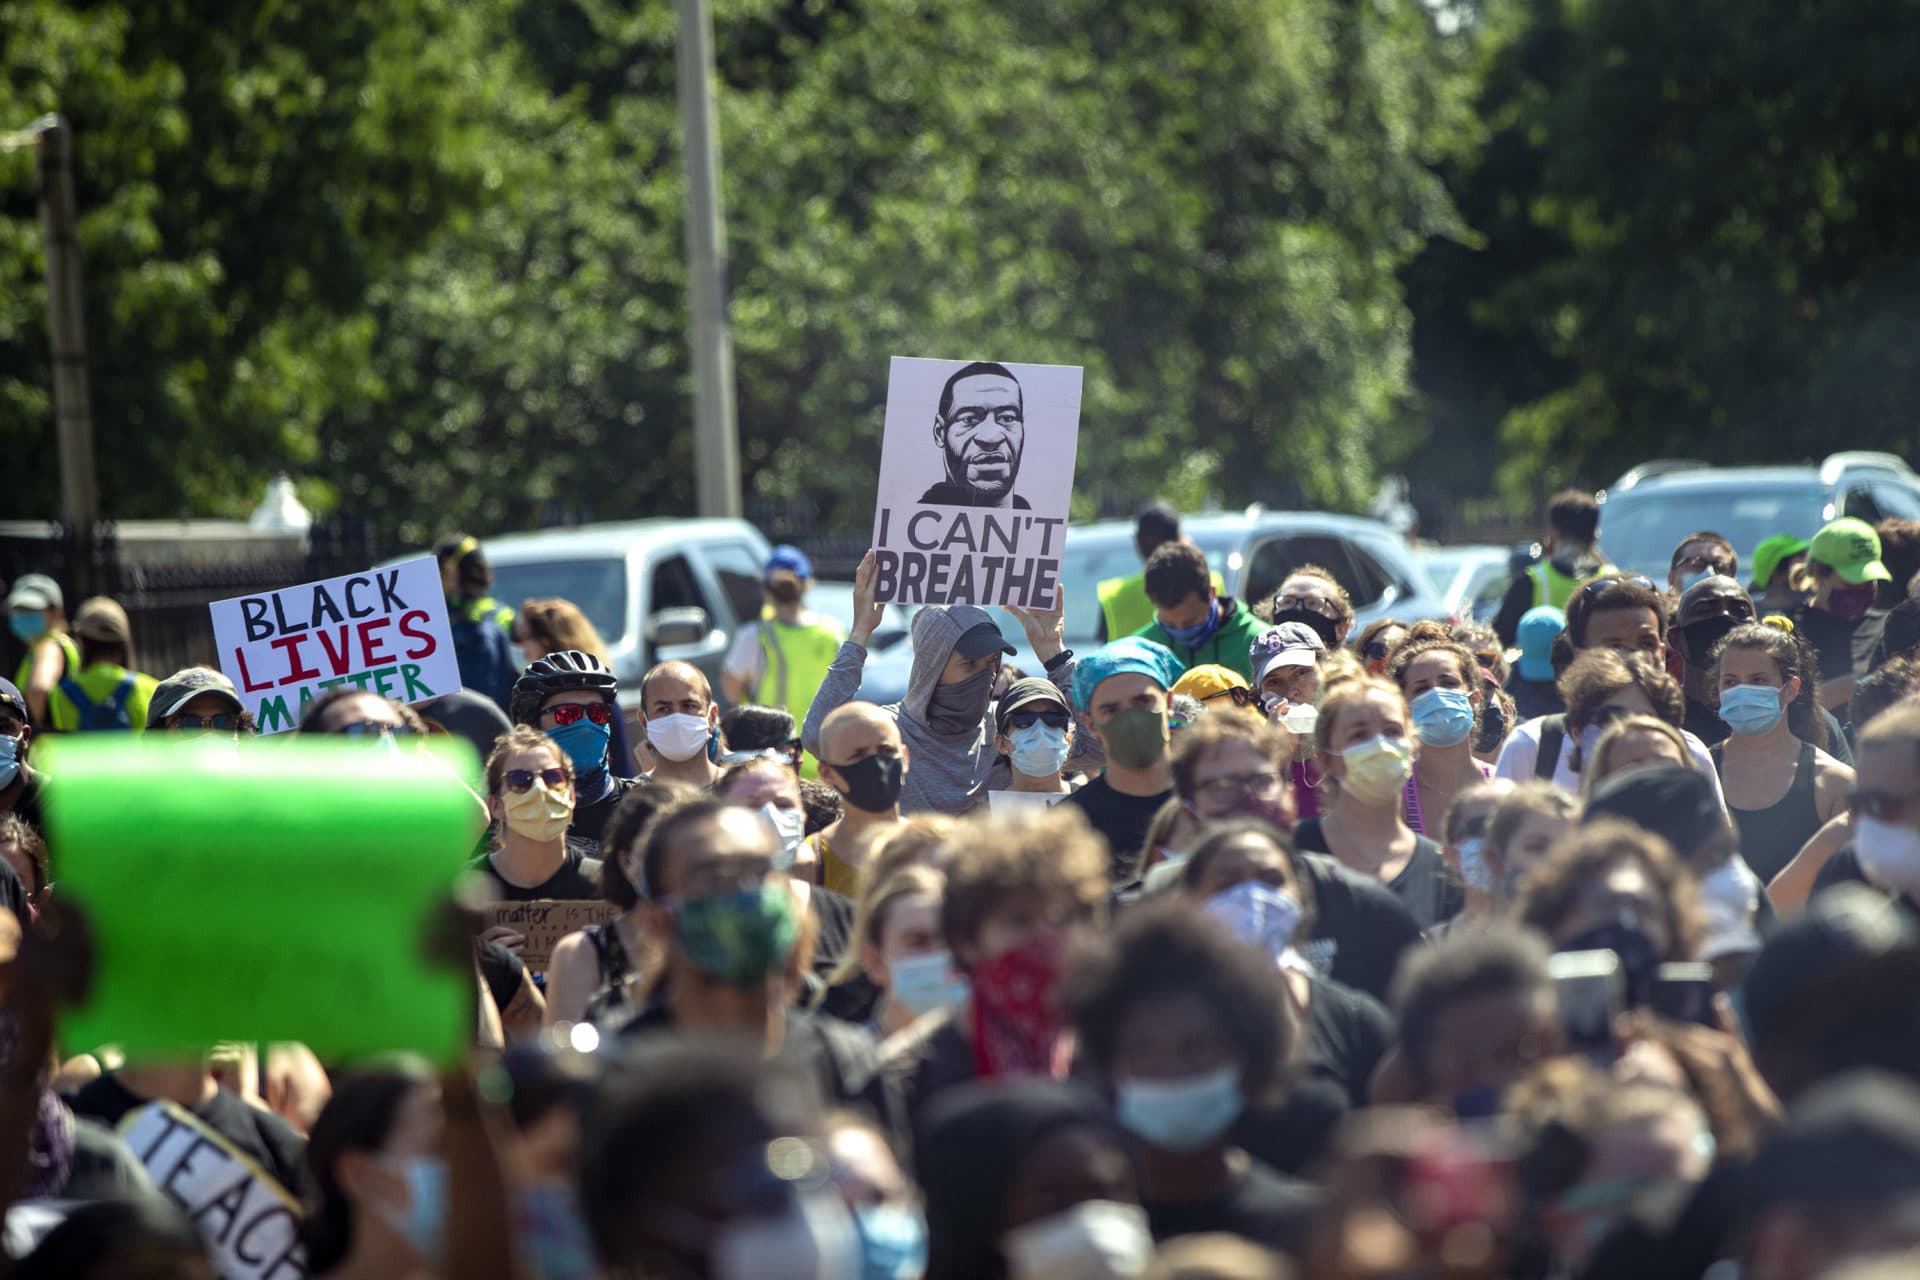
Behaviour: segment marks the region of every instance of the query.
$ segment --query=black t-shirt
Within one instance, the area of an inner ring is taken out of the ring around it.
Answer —
[[[1324,853],[1303,852],[1297,855],[1302,871],[1310,878],[1315,902],[1315,921],[1310,939],[1299,948],[1320,973],[1384,1001],[1404,951],[1423,940],[1421,927],[1401,900],[1380,882],[1355,874]]]
[[[601,861],[589,854],[589,848],[569,835],[566,841],[566,856],[559,869],[539,885],[526,887],[510,884],[492,865],[491,854],[483,854],[470,865],[486,874],[492,898],[505,901],[534,901],[543,900],[598,901],[602,898],[600,886]]]
[[[1438,844],[1424,836],[1416,835],[1416,849],[1399,874],[1385,887],[1404,904],[1422,930],[1430,930],[1457,915],[1464,905],[1464,889],[1447,869]],[[1297,822],[1294,832],[1294,842],[1297,849],[1331,855],[1318,817]]]
[[[608,820],[622,798],[635,787],[643,784],[643,779],[613,776],[609,780],[609,788],[606,794],[593,801],[578,803],[568,833],[570,843],[576,840],[591,841],[593,846],[588,852],[596,854]]]
[[[476,957],[479,969],[497,1009],[504,1011],[518,993],[525,979],[525,965],[521,959],[500,943],[475,939]]]
[[[954,1020],[954,1009],[941,1014],[929,1015],[885,1042],[885,1069],[896,1084],[910,1119],[916,1127],[929,1101],[952,1087],[974,1080],[976,1073],[971,1045]]]
[[[305,1139],[277,1116],[250,1105],[221,1088],[207,1101],[186,1110],[237,1148],[289,1192],[305,1201],[315,1192],[304,1161]],[[125,1115],[149,1102],[128,1090],[113,1073],[90,1081],[68,1100],[76,1114],[116,1129]]]
[[[1309,1012],[1307,1065],[1310,1075],[1339,1086],[1354,1109],[1366,1107],[1371,1080],[1379,1063],[1395,1039],[1395,1022],[1382,1003],[1370,996],[1331,979],[1314,980]]]
[[[1321,1205],[1321,1197],[1306,1185],[1280,1175],[1252,1159],[1225,1196],[1216,1200],[1179,1202],[1149,1201],[1145,1204],[1153,1237],[1157,1242],[1194,1234],[1225,1232],[1299,1259],[1303,1254],[1313,1219]]]
[[[1871,669],[1873,657],[1885,628],[1887,613],[1873,610],[1857,621],[1849,621],[1826,611],[1807,606],[1795,611],[1792,617],[1797,633],[1814,646],[1819,658],[1819,677],[1824,681],[1866,674]]]
[[[1103,774],[1066,798],[1062,803],[1080,806],[1093,829],[1105,838],[1109,846],[1113,878],[1116,885],[1129,883],[1135,878],[1147,832],[1154,817],[1175,792],[1171,789],[1149,796],[1136,796],[1120,793],[1111,786]]]
[[[1336,1130],[1351,1108],[1345,1091],[1331,1081],[1311,1075],[1295,1083],[1278,1102],[1249,1106],[1233,1127],[1233,1141],[1274,1171],[1291,1177],[1312,1178],[1322,1172]]]
[[[16,780],[19,789],[14,795],[10,812],[32,825],[44,835],[45,830],[42,817],[43,790],[47,780],[46,776],[23,764]]]

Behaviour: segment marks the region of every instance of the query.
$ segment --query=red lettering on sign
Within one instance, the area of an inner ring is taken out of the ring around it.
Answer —
[[[283,650],[287,656],[289,673],[277,682],[282,687],[320,678],[321,672],[306,665],[299,651],[307,636],[302,634],[290,634],[271,641],[271,647]]]
[[[405,613],[401,618],[398,626],[402,635],[421,642],[421,647],[407,651],[405,655],[408,659],[417,660],[423,659],[436,651],[437,643],[430,633],[415,628],[429,621],[429,614],[423,610],[415,610]]]
[[[335,629],[326,629],[316,631],[335,676],[343,676],[350,670],[352,653],[349,628],[343,625]],[[336,651],[333,639],[337,633],[339,647]]]
[[[246,661],[244,647],[236,646],[234,652],[235,662],[242,675],[242,687],[248,693],[265,691],[274,687],[269,683],[254,684],[252,681]]]
[[[358,633],[364,657],[368,665],[378,665],[393,662],[393,656],[383,648],[376,651],[376,646],[385,644],[385,638],[372,635],[375,630],[385,628],[391,625],[391,618],[381,617],[361,623],[358,627]]]

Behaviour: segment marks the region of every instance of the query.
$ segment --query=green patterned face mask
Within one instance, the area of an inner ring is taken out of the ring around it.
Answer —
[[[798,935],[792,892],[783,881],[769,880],[758,887],[682,902],[677,909],[676,927],[679,944],[696,968],[713,979],[744,989],[757,986],[786,962]]]

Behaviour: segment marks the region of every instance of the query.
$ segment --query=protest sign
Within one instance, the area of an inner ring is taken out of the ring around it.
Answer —
[[[877,600],[916,604],[967,604],[1051,609],[1056,603],[1076,456],[1082,373],[1079,367],[988,363],[894,357],[891,363],[874,534]]]
[[[547,969],[553,949],[560,939],[587,926],[607,923],[621,914],[617,907],[607,902],[544,899],[528,901],[500,901],[489,904],[483,911],[486,927],[504,926],[522,934],[527,941],[519,956],[530,971],[544,973]]]
[[[1068,797],[1066,793],[1018,792],[1012,791],[992,791],[987,794],[991,813],[1006,813],[1043,811],[1052,807]]]
[[[120,1136],[147,1171],[156,1190],[167,1196],[192,1220],[222,1280],[297,1280],[307,1274],[306,1256],[298,1237],[302,1211],[296,1199],[221,1135],[172,1101],[157,1101],[130,1112],[119,1125]]]
[[[413,704],[461,688],[438,568],[430,556],[386,568],[215,602],[209,608],[222,670],[234,683],[246,708],[254,713],[263,734],[292,729],[306,703],[329,688],[345,684]]]
[[[59,896],[85,913],[96,951],[88,999],[64,1012],[60,1042],[77,1050],[118,1042],[129,1059],[190,1060],[219,1041],[300,1041],[328,1060],[391,1050],[414,1050],[440,1062],[455,1061],[469,1037],[474,977],[462,954],[435,965],[426,954],[427,938],[465,865],[481,822],[473,793],[462,777],[478,773],[472,748],[450,741],[441,752],[387,750],[366,739],[296,739],[270,746],[88,733],[63,744],[58,785],[46,788],[49,843],[59,853]]]

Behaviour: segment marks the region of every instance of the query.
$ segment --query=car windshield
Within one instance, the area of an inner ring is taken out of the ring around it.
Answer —
[[[1131,536],[1103,536],[1076,543],[1073,530],[1069,529],[1062,561],[1061,580],[1067,596],[1068,612],[1063,625],[1066,645],[1084,651],[1096,646],[1101,616],[1097,590],[1099,584],[1110,579],[1129,577],[1140,573],[1143,565],[1135,551]],[[1238,536],[1228,530],[1187,535],[1206,554],[1210,568],[1232,589],[1232,579],[1228,572],[1229,555],[1238,548]]]
[[[619,646],[627,629],[627,563],[621,558],[602,558],[495,564],[493,596],[516,611],[525,600],[558,596],[577,605],[609,646]]]
[[[1599,533],[1601,549],[1612,563],[1626,571],[1642,573],[1664,583],[1675,547],[1691,532],[1710,530],[1722,534],[1734,546],[1744,571],[1754,548],[1766,538],[1782,532],[1810,538],[1825,522],[1826,499],[1818,484],[1810,480],[1804,483],[1730,484],[1662,492],[1659,488],[1613,496],[1603,507]]]

